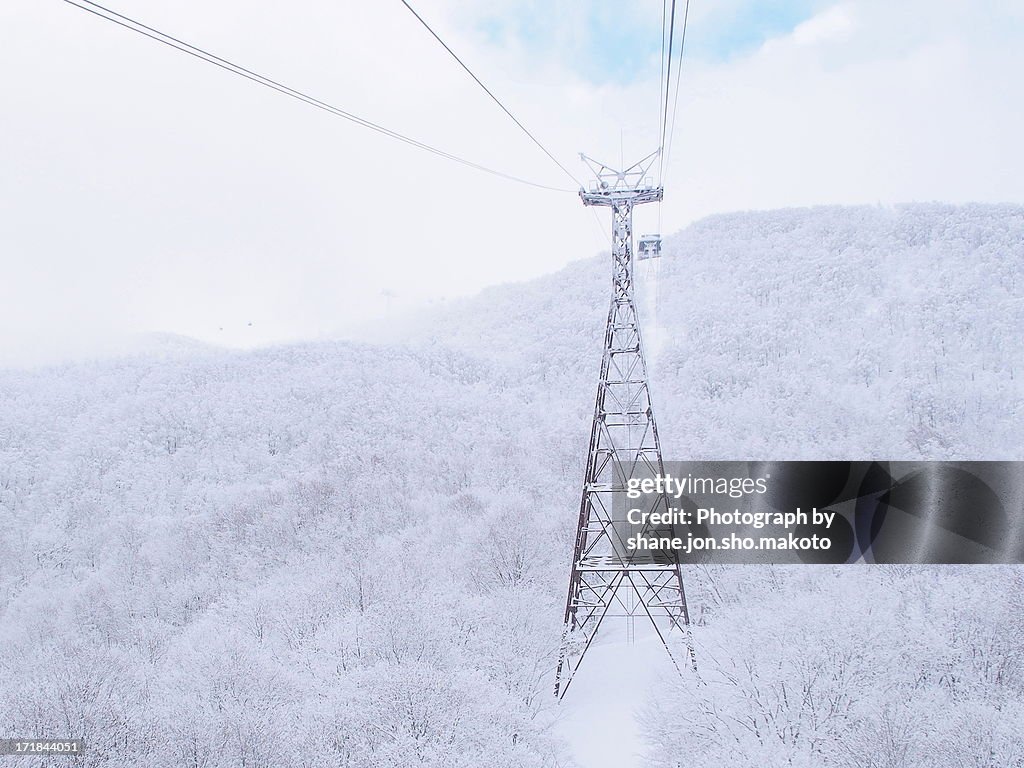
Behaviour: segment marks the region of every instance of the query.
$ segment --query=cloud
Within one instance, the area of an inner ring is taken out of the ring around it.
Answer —
[[[843,38],[852,32],[854,24],[850,9],[845,6],[835,6],[799,24],[793,31],[791,37],[794,42],[799,45],[811,45]]]
[[[0,65],[11,74],[3,83],[0,194],[0,363],[28,360],[27,349],[84,351],[93,337],[159,330],[237,346],[333,335],[401,309],[472,292],[486,285],[537,276],[605,247],[606,235],[573,194],[538,191],[440,160],[280,96],[58,3],[15,0],[0,7]],[[700,40],[720,35],[728,17],[695,1],[661,228],[667,233],[709,212],[790,205],[912,200],[1024,200],[1021,144],[1024,126],[1015,73],[1024,70],[1021,13],[1013,4],[986,3],[985,13],[961,3],[852,1],[836,5],[800,5],[758,45],[702,54]],[[375,121],[496,168],[549,184],[575,186],[498,109],[398,3],[247,0],[164,4],[119,0],[118,9]],[[613,159],[644,154],[658,143],[657,57],[647,61],[645,77],[600,76],[581,64],[580,49],[600,49],[601,27],[577,23],[588,3],[535,4],[547,50],[508,23],[498,36],[481,24],[513,3],[425,0],[415,5],[517,116],[579,177],[578,151]],[[660,30],[660,3],[625,4],[624,37],[636,36],[649,18],[654,41]],[[637,231],[657,230],[657,209],[638,209]],[[758,26],[738,0],[725,4],[743,27]]]

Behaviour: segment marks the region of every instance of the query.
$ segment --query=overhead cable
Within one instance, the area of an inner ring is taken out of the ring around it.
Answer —
[[[439,35],[406,0],[400,0],[403,4],[419,22],[442,46],[480,87],[530,139],[572,180],[582,187],[582,183],[541,143],[505,105],[481,80],[465,63]]]
[[[671,124],[666,138],[667,142],[667,146],[664,158],[664,167],[667,167],[670,161],[675,132],[676,116],[678,107],[679,91],[679,86],[682,79],[682,71],[686,38],[688,19],[689,6],[690,2],[686,0],[684,11],[683,23],[680,42],[679,59],[677,70],[675,92],[673,104]],[[662,175],[662,184],[664,177],[664,169]]]
[[[574,190],[552,186],[535,182],[491,168],[410,137],[315,98],[303,92],[266,77],[193,45],[89,0],[63,0],[69,4],[87,12],[230,72],[351,122],[435,155],[499,177],[538,188],[562,192],[574,192]]]

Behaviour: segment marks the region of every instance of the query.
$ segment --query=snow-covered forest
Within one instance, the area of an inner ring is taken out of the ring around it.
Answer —
[[[61,734],[86,740],[84,765],[215,768],[570,766],[573,758],[559,737],[551,688],[609,287],[607,254],[527,284],[500,287],[434,312],[376,329],[373,343],[320,343],[242,352],[176,344],[131,357],[0,375],[0,735]],[[652,355],[652,386],[666,459],[1024,459],[1024,208],[1014,206],[822,208],[715,216],[667,239],[658,281],[641,280],[640,291],[655,292],[661,343]],[[695,568],[686,573],[700,672],[658,686],[643,712],[649,765],[1010,768],[1024,765],[1024,573],[1020,567],[742,567]]]

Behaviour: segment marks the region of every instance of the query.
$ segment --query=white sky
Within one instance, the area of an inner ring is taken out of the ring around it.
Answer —
[[[236,347],[344,335],[368,319],[475,291],[487,285],[538,276],[605,247],[603,229],[573,194],[538,191],[437,159],[238,78],[55,0],[4,0],[0,13],[0,365],[24,365],[80,357],[116,348],[131,334],[163,331]],[[662,228],[668,234],[711,212],[796,205],[930,200],[1024,202],[1024,2],[801,2],[791,24],[760,33],[749,0],[693,0],[693,11]],[[111,7],[345,109],[486,165],[560,186],[569,181],[481,92],[396,0],[217,0],[110,0]],[[573,173],[584,175],[577,151],[617,161],[621,134],[627,160],[655,148],[657,132],[659,2],[418,0],[414,6]],[[638,58],[635,80],[595,66],[605,52],[610,62]],[[622,37],[607,38],[609,8],[624,14]],[[638,212],[637,231],[657,229],[656,209]],[[737,47],[709,42],[753,35],[755,43]],[[649,29],[650,49],[623,42]]]

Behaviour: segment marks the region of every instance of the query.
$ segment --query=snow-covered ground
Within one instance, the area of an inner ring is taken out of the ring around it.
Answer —
[[[649,748],[643,726],[651,693],[679,675],[661,643],[647,627],[637,624],[635,637],[627,641],[622,622],[609,621],[591,648],[562,701],[557,733],[565,740],[576,763],[587,768],[638,768],[646,764],[645,754]]]
[[[377,332],[372,343],[336,342],[239,352],[161,344],[154,353],[0,375],[0,735],[65,734],[86,739],[89,766],[348,766],[507,766],[604,765],[855,766],[869,750],[879,766],[1018,766],[1024,659],[1021,569],[721,568],[687,573],[702,677],[663,675],[664,660],[647,641],[629,649],[610,637],[589,655],[563,706],[554,706],[550,692],[609,287],[607,257],[590,259],[532,283],[508,286]],[[650,373],[666,458],[1024,459],[1024,208],[924,205],[775,211],[711,217],[668,239],[657,283],[657,319],[666,334]]]

